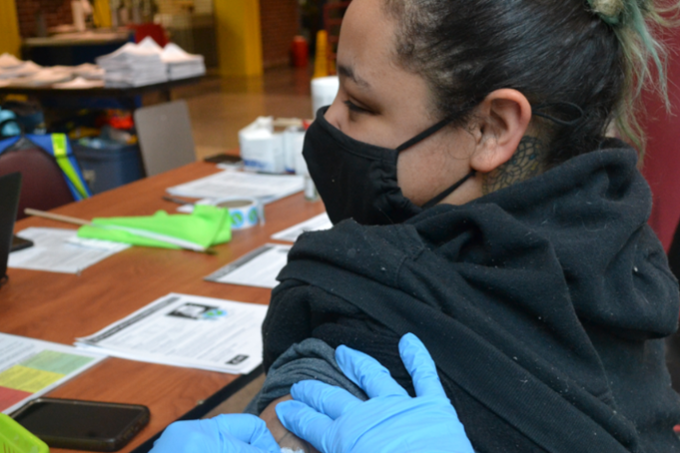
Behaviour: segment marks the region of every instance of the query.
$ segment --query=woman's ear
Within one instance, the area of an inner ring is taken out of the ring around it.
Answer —
[[[494,91],[487,96],[477,108],[475,126],[475,135],[477,143],[475,151],[471,158],[470,164],[473,169],[481,173],[488,173],[510,160],[527,130],[532,116],[530,103],[524,95],[515,89],[500,89]]]

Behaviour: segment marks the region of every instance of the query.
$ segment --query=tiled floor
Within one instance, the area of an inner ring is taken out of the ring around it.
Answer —
[[[238,131],[259,116],[312,118],[312,112],[310,90],[310,71],[306,69],[284,67],[268,70],[263,77],[253,78],[223,78],[212,76],[196,85],[177,90],[174,97],[186,99],[189,107],[196,150],[197,159],[227,151],[235,152],[238,145]]]

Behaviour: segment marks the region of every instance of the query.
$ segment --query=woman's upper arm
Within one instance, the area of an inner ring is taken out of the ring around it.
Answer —
[[[306,441],[299,438],[284,427],[281,423],[276,414],[275,409],[276,405],[281,402],[292,399],[292,397],[288,394],[271,402],[259,416],[266,422],[268,428],[281,448],[287,448],[296,451],[300,450],[305,453],[318,453],[318,451]]]

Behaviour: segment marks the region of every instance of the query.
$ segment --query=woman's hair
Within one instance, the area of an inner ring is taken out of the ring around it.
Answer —
[[[667,100],[662,48],[650,31],[667,24],[659,12],[671,12],[670,7],[662,11],[648,0],[384,0],[386,10],[398,20],[396,51],[397,59],[406,69],[423,75],[429,83],[441,114],[452,118],[459,126],[467,122],[474,108],[492,91],[503,88],[515,88],[527,97],[536,116],[550,116],[553,120],[538,119],[539,129],[550,133],[549,153],[544,156],[546,166],[556,165],[574,156],[596,149],[613,120],[621,136],[643,152],[644,138],[635,116],[642,87],[646,85],[657,90]]]

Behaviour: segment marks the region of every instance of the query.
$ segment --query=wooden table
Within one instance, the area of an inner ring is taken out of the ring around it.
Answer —
[[[31,60],[42,66],[67,65],[75,66],[84,63],[95,63],[95,59],[100,56],[111,53],[130,41],[134,42],[134,31],[127,29],[121,30],[91,30],[80,32],[63,33],[47,37],[39,37],[22,39],[21,54],[22,60]]]
[[[77,275],[9,269],[9,282],[0,289],[0,332],[72,345],[76,337],[89,335],[124,317],[158,298],[174,292],[263,304],[268,304],[271,291],[266,289],[207,282],[202,279],[224,265],[269,241],[272,234],[323,212],[322,202],[306,202],[302,194],[297,194],[265,206],[266,225],[234,232],[230,243],[216,247],[217,256],[184,251],[134,247],[108,258]],[[121,452],[129,452],[140,446],[138,452],[148,450],[150,443],[143,444],[170,423],[189,412],[188,417],[197,418],[208,412],[214,405],[257,375],[241,376],[109,358],[51,392],[47,396],[147,405],[151,412],[150,424]],[[177,205],[161,200],[166,188],[217,172],[214,164],[197,162],[163,174],[141,180],[77,203],[58,208],[53,212],[84,218],[115,216],[149,215],[160,209],[173,213]],[[31,226],[69,228],[64,224],[39,218],[28,218],[17,222],[15,232]],[[67,450],[51,449],[56,452]]]
[[[73,101],[74,105],[78,101],[83,99],[100,100],[109,100],[113,99],[119,102],[122,108],[133,110],[142,106],[138,101],[138,97],[144,95],[158,92],[164,101],[172,101],[172,89],[198,83],[206,76],[196,76],[187,78],[136,87],[118,88],[103,87],[97,88],[61,89],[45,86],[32,87],[26,86],[14,86],[0,87],[0,96],[13,95],[24,95],[36,98],[41,101],[52,100],[58,100],[63,107],[65,101]],[[98,108],[98,104],[89,104],[90,108]]]

